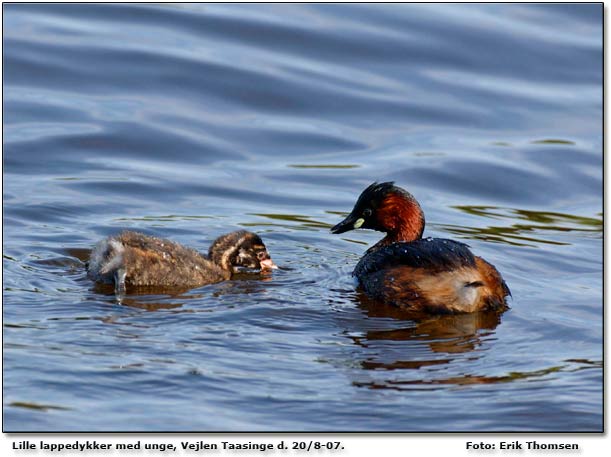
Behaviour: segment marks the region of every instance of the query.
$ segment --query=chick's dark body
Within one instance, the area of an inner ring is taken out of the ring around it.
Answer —
[[[151,287],[175,287],[190,288],[219,282],[230,279],[234,271],[239,268],[256,269],[275,268],[260,237],[253,233],[241,230],[224,235],[216,239],[210,247],[208,255],[202,254],[195,250],[169,240],[150,236],[137,232],[125,231],[118,235],[109,237],[99,242],[92,252],[87,267],[89,277],[96,282],[114,284],[117,290],[123,292],[126,287],[146,286]]]

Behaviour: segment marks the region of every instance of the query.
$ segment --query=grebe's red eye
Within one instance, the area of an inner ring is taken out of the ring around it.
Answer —
[[[364,217],[368,217],[371,216],[372,212],[372,210],[368,208],[363,211],[363,215]]]

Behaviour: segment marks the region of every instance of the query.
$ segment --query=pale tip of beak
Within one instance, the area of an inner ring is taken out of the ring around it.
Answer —
[[[278,266],[274,264],[272,260],[270,259],[265,259],[260,262],[262,269],[278,269]]]

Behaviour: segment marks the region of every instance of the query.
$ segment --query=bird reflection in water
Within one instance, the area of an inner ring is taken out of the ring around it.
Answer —
[[[192,288],[162,287],[157,286],[153,287],[132,287],[129,294],[117,298],[113,285],[96,283],[92,287],[93,292],[107,296],[112,302],[125,306],[152,311],[179,308],[188,303],[196,303],[209,297],[219,297],[229,295],[247,295],[263,292],[259,283],[272,280],[272,274],[252,273],[238,273],[231,280],[225,283],[203,286],[202,293],[191,293]],[[214,289],[204,294],[203,289]]]
[[[490,311],[483,311],[474,313],[432,316],[425,314],[410,313],[393,306],[374,301],[363,293],[359,293],[356,297],[358,305],[370,319],[390,318],[396,321],[403,321],[406,325],[401,328],[367,330],[358,336],[353,335],[349,336],[355,344],[368,350],[367,359],[361,362],[361,367],[368,370],[418,369],[429,366],[448,364],[455,358],[451,357],[439,357],[440,354],[459,354],[472,352],[483,345],[486,338],[492,334],[501,321],[501,314]]]

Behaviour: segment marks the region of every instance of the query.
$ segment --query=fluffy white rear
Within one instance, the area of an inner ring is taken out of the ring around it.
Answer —
[[[88,266],[88,273],[96,280],[100,280],[106,282],[112,282],[114,277],[115,272],[123,266],[123,256],[125,249],[122,243],[115,239],[111,238],[107,238],[97,243],[91,254]]]

